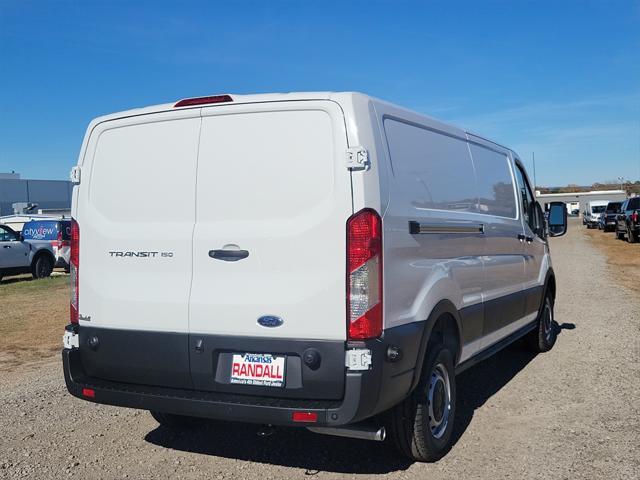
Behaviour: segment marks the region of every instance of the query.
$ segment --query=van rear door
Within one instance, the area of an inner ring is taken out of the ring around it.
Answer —
[[[78,188],[76,217],[80,230],[79,303],[80,323],[80,347],[83,366],[89,376],[132,383],[184,387],[191,386],[188,352],[188,307],[192,268],[192,236],[195,220],[195,175],[200,124],[199,109],[136,116],[99,123],[91,134],[82,166],[82,181]]]
[[[206,365],[208,381],[199,386],[194,372],[196,388],[212,388],[213,378],[211,352],[225,347],[225,338],[295,339],[344,341],[346,337],[345,295],[346,243],[345,223],[352,212],[350,174],[345,165],[346,133],[342,111],[336,103],[328,101],[300,101],[222,106],[203,109],[197,177],[196,216],[193,244],[193,278],[190,306],[190,327],[192,347],[199,342],[207,352],[206,359],[192,348],[192,365]]]

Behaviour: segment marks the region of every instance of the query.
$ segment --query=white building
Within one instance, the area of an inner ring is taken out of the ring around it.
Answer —
[[[566,203],[567,207],[568,213],[577,210],[583,215],[583,211],[588,201],[606,200],[607,201],[626,201],[627,195],[624,190],[604,190],[600,191],[575,192],[569,193],[560,193],[542,194],[536,190],[536,198],[544,208],[550,202],[558,201]]]

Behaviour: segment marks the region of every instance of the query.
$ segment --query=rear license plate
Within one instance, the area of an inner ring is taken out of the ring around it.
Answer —
[[[268,354],[252,353],[239,353],[233,354],[230,378],[230,383],[235,384],[241,384],[259,386],[280,387],[284,386],[285,364],[285,357]]]

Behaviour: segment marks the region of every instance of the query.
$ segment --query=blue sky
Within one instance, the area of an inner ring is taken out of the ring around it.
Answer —
[[[538,185],[588,184],[617,178],[640,179],[640,3],[636,1],[506,1],[433,2],[383,1],[141,2],[107,1],[65,2],[0,1],[0,172],[16,170],[26,178],[67,178],[70,167],[75,164],[85,128],[93,117],[116,111],[213,93],[248,93],[282,91],[347,90],[361,91],[460,125],[514,148],[530,166],[531,152],[535,151]]]

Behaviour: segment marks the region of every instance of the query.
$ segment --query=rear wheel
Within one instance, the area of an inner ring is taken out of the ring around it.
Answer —
[[[528,334],[527,340],[531,349],[537,353],[548,352],[554,345],[557,338],[557,326],[554,317],[554,300],[550,292],[546,292],[543,307],[538,319],[536,328]]]
[[[33,278],[38,279],[44,278],[50,276],[53,270],[53,263],[51,259],[46,255],[39,255],[35,260],[32,266],[32,274]]]
[[[427,358],[423,367],[421,381],[413,393],[390,411],[390,430],[393,441],[400,452],[405,456],[415,461],[432,462],[441,458],[450,449],[456,405],[456,390],[453,354],[444,344],[431,344],[428,348]]]
[[[616,237],[618,240],[622,240],[624,237],[624,233],[619,232],[616,226],[616,232],[615,230]]]
[[[154,411],[150,411],[150,413],[155,420],[161,425],[174,430],[192,429],[202,424],[202,420],[198,418]]]
[[[636,243],[637,239],[636,235],[632,231],[629,227],[627,230],[627,242],[630,243]]]

